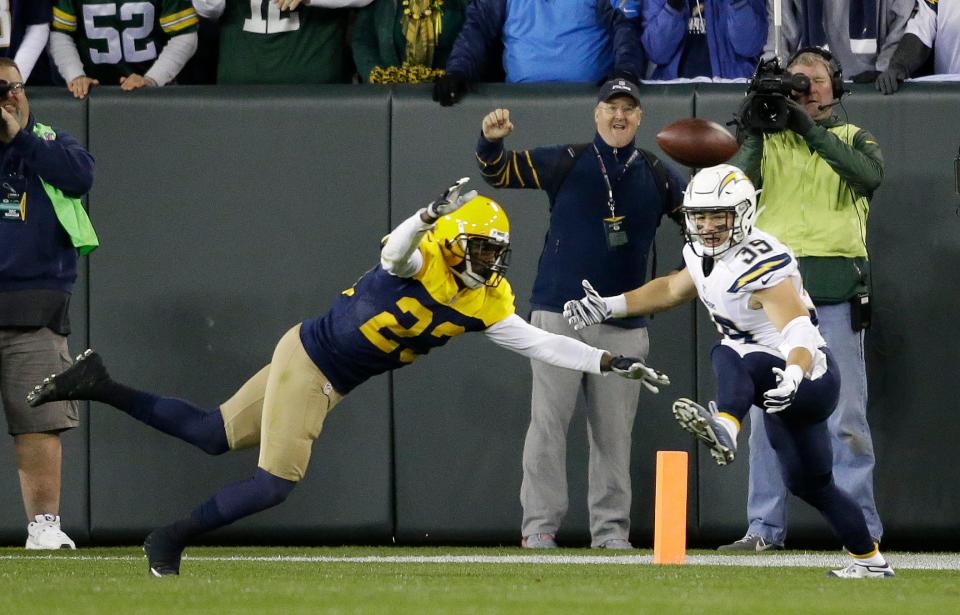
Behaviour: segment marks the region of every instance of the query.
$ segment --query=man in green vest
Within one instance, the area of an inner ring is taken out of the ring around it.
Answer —
[[[851,495],[861,507],[873,539],[879,543],[883,532],[873,494],[874,449],[866,415],[867,388],[862,336],[869,323],[869,276],[866,234],[869,200],[882,181],[884,164],[879,145],[869,132],[839,119],[832,113],[843,93],[841,67],[827,51],[817,48],[800,49],[786,65],[790,74],[805,74],[811,85],[805,92],[794,91],[787,101],[787,129],[760,131],[749,116],[749,102],[744,103],[741,123],[747,133],[739,151],[728,163],[740,167],[761,190],[757,227],[774,235],[795,252],[806,289],[815,303],[819,329],[837,359],[842,381],[838,406],[829,421],[834,459],[833,475],[839,487]],[[786,535],[786,489],[757,408],[752,408],[748,508],[749,525],[745,537],[719,549],[755,552],[783,548]]]
[[[60,529],[61,433],[79,424],[76,402],[55,402],[31,409],[25,399],[35,380],[62,370],[71,363],[66,337],[70,332],[68,309],[77,271],[78,251],[85,254],[96,247],[97,240],[79,200],[92,186],[94,162],[92,156],[71,136],[34,121],[20,71],[12,60],[0,57],[0,395],[9,433],[13,436],[24,507],[28,521],[26,547],[30,549],[74,548],[74,542]]]

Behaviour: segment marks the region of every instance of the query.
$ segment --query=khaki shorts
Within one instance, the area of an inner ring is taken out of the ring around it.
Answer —
[[[260,446],[259,467],[276,476],[293,481],[299,481],[305,476],[313,442],[320,434],[327,413],[342,399],[306,353],[300,340],[298,324],[284,335],[277,344],[271,362],[251,378],[221,407],[228,443],[232,450]]]
[[[61,431],[79,426],[78,403],[74,401],[64,401],[47,403],[34,408],[25,403],[27,394],[46,377],[64,370],[72,364],[66,338],[47,328],[32,329],[0,329],[0,397],[7,420],[8,432],[12,435]]]

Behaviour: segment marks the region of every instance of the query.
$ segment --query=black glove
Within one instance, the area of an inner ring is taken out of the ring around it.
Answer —
[[[749,92],[745,97],[738,110],[735,116],[735,122],[737,126],[738,143],[744,140],[740,137],[748,134],[757,135],[763,134],[761,131],[751,126],[751,108],[754,98],[754,94]]]
[[[686,0],[667,0],[667,3],[675,10],[679,12],[683,12],[686,4]]]
[[[787,127],[803,137],[815,126],[815,122],[800,103],[791,98],[787,98],[787,106],[788,110]]]
[[[438,102],[443,106],[450,106],[459,102],[467,92],[468,82],[465,76],[457,73],[450,73],[448,72],[437,79],[434,85],[433,96],[433,100]]]
[[[852,82],[857,83],[874,83],[878,76],[881,74],[880,71],[872,70],[867,70],[851,77]]]
[[[897,91],[902,83],[907,77],[907,71],[900,66],[896,66],[891,64],[889,68],[878,76],[875,83],[876,89],[885,95],[893,94]]]

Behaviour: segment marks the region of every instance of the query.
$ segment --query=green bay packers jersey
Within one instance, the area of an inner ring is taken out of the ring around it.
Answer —
[[[346,82],[347,74],[344,65],[345,30],[348,13],[344,10],[313,8],[302,5],[293,11],[280,11],[273,0],[226,0],[221,26],[218,72],[218,84],[289,84]]]
[[[199,21],[190,0],[54,0],[52,30],[71,35],[77,47],[87,76],[97,79],[104,84],[117,85],[121,77],[136,73],[142,75],[149,69],[170,37],[196,31]]]
[[[683,250],[685,265],[696,286],[699,296],[723,337],[722,344],[733,348],[742,356],[748,352],[761,351],[778,354],[785,340],[762,308],[751,308],[749,304],[752,292],[772,287],[788,279],[800,295],[805,306],[814,314],[814,305],[803,286],[796,259],[790,250],[772,235],[754,228],[745,239],[715,259],[714,266],[709,275],[704,275],[701,256],[697,255],[688,243]],[[818,346],[825,345],[821,337]]]
[[[515,298],[506,278],[495,287],[461,289],[444,261],[439,245],[428,236],[421,241],[419,248],[423,257],[422,269],[412,277],[404,278],[390,274],[379,265],[365,274],[353,287],[343,292],[327,313],[302,324],[300,334],[305,350],[338,392],[344,395],[372,376],[407,365],[436,347],[444,345],[453,337],[469,331],[481,331],[515,313]]]

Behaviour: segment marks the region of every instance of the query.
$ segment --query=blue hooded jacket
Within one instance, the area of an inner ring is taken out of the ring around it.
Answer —
[[[706,33],[710,59],[713,74],[705,76],[725,78],[747,78],[752,75],[764,47],[767,35],[766,0],[700,0],[706,24]],[[688,4],[681,13],[668,5],[666,0],[642,0],[643,30],[641,37],[643,47],[651,62],[657,65],[650,78],[657,80],[673,79],[678,77],[678,68],[683,52],[691,12]]]

